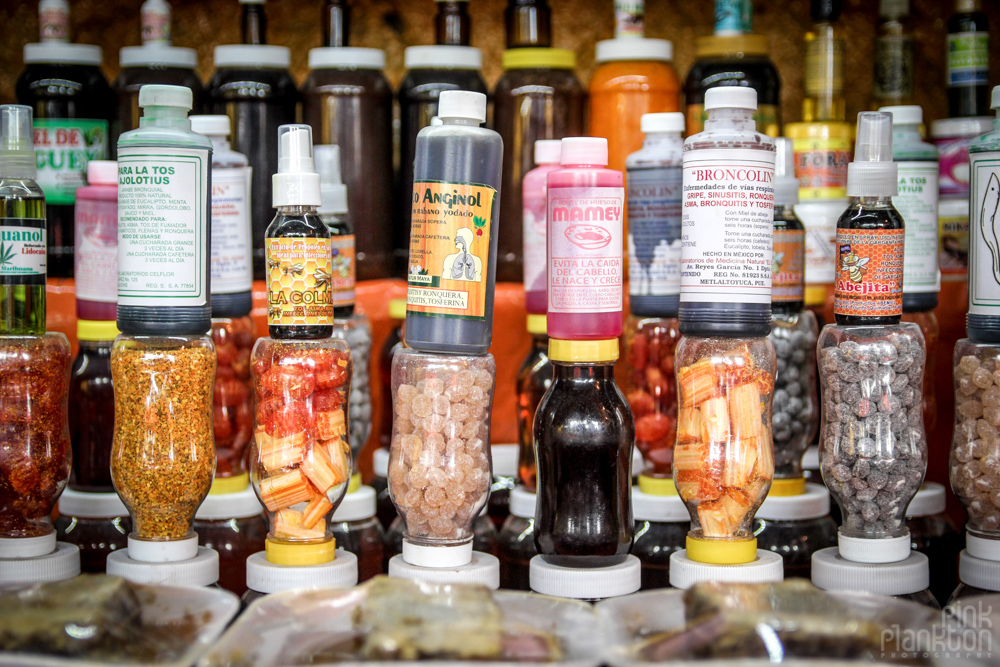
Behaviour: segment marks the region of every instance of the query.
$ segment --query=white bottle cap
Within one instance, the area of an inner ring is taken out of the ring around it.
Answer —
[[[756,559],[750,563],[731,565],[708,564],[691,560],[686,555],[686,550],[677,551],[671,554],[669,569],[669,582],[672,587],[687,590],[697,583],[712,581],[726,583],[771,583],[783,581],[783,559],[779,554],[758,549]]]
[[[117,162],[110,160],[92,160],[88,162],[87,171],[87,181],[89,185],[117,185],[118,181],[118,171]]]
[[[409,564],[423,568],[448,568],[464,566],[470,562],[473,557],[473,547],[471,538],[467,543],[456,545],[447,545],[427,546],[415,544],[404,538],[401,557]]]
[[[908,529],[906,535],[894,538],[855,538],[844,535],[842,531],[838,531],[838,544],[841,556],[845,559],[860,563],[874,564],[891,563],[905,560],[909,556],[911,549],[911,539]]]
[[[672,60],[673,52],[672,43],[668,40],[644,38],[628,37],[599,41],[596,46],[595,61],[601,63],[616,61],[659,61],[668,62]]]
[[[216,46],[214,50],[214,65],[218,68],[226,67],[245,68],[288,68],[290,64],[290,50],[286,47],[274,45],[244,45],[224,45]]]
[[[799,202],[799,180],[795,175],[795,164],[793,140],[778,136],[775,140],[776,159],[775,157],[774,196],[774,205],[793,206]]]
[[[376,450],[373,455],[373,471],[375,476],[376,476],[387,480],[390,455],[388,448],[383,447]]]
[[[690,522],[690,515],[684,503],[678,495],[655,495],[644,493],[636,484],[632,489],[632,498],[633,516],[636,521],[648,521],[664,523],[685,523]]]
[[[946,512],[946,495],[944,486],[934,482],[924,482],[909,504],[905,517],[920,517],[937,515]]]
[[[310,69],[340,68],[361,69],[374,69],[379,70],[384,69],[386,60],[384,51],[372,48],[350,47],[321,47],[310,49],[308,57],[308,65]]]
[[[959,579],[964,584],[988,591],[1000,592],[1000,561],[979,559],[969,554],[967,550],[963,550],[959,557]]]
[[[893,161],[892,146],[892,116],[886,113],[876,112],[861,112],[858,116],[854,159],[848,166],[847,196],[852,197],[889,197],[898,195],[898,165]]]
[[[128,516],[129,512],[116,492],[95,493],[91,492],[81,492],[70,489],[66,489],[60,496],[58,505],[60,514],[68,517],[90,519],[108,519]]]
[[[100,66],[102,61],[102,49],[98,46],[71,43],[48,42],[44,43],[32,43],[24,45],[23,58],[25,64],[56,64],[79,65]]]
[[[641,130],[644,134],[669,132],[684,133],[686,120],[684,114],[679,112],[662,112],[660,113],[649,113],[641,115]]]
[[[128,537],[128,558],[135,561],[155,563],[175,562],[188,560],[197,556],[198,550],[198,536],[192,532],[188,537],[178,540],[151,540],[136,538],[131,533]]]
[[[822,485],[807,483],[804,494],[792,496],[767,496],[755,516],[761,519],[780,521],[791,521],[815,519],[829,515],[830,509],[830,495],[826,487]]]
[[[531,559],[529,566],[529,579],[531,591],[541,594],[563,598],[586,600],[598,600],[624,596],[639,591],[641,584],[641,563],[637,557],[629,555],[623,563],[606,567],[587,568],[561,567],[545,562],[539,554]]]
[[[549,164],[559,164],[561,156],[561,140],[537,140],[534,145],[534,161],[536,165]]]
[[[358,584],[358,560],[354,554],[343,549],[336,549],[334,560],[324,564],[301,566],[290,566],[275,564],[268,561],[264,551],[258,552],[247,558],[246,583],[249,589],[260,593],[269,594],[298,589],[312,589],[330,587],[348,588]]]
[[[562,165],[597,165],[606,166],[608,162],[608,142],[606,138],[588,137],[567,137],[562,140],[560,161]]]
[[[339,145],[317,145],[314,149],[315,167],[320,176],[321,204],[317,212],[324,214],[344,214],[348,212],[347,189],[341,178],[341,166]]]
[[[462,565],[443,567],[421,567],[407,562],[401,554],[390,559],[387,576],[415,581],[444,584],[462,583],[469,584],[481,584],[492,590],[498,590],[500,574],[499,560],[492,555],[473,551],[471,560]]]
[[[131,46],[123,47],[120,51],[120,66],[124,68],[129,67],[139,67],[160,66],[195,70],[197,64],[197,53],[194,49],[155,44],[140,46]]]
[[[516,444],[499,444],[491,446],[492,470],[494,477],[501,477],[516,478],[518,475],[519,453],[519,446]]]
[[[243,490],[235,493],[209,494],[198,509],[195,516],[195,521],[212,521],[247,518],[262,515],[264,509],[252,487],[248,487]]]
[[[923,121],[923,117],[922,108],[918,105],[900,105],[898,106],[885,106],[878,109],[879,112],[888,113],[892,118],[893,125],[920,125]]]
[[[819,470],[820,468],[819,455],[818,446],[814,445],[808,448],[803,456],[802,463],[803,470]],[[838,200],[838,202],[838,208],[840,205]]]
[[[139,89],[138,106],[142,108],[157,106],[180,108],[191,111],[193,105],[193,92],[189,88],[181,86],[152,84],[154,85],[144,85]]]
[[[404,64],[406,69],[452,69],[475,70],[482,69],[482,53],[480,49],[472,47],[461,46],[433,45],[431,46],[415,46],[407,47],[404,52]]]
[[[524,487],[519,485],[510,491],[509,507],[509,511],[511,515],[522,518],[533,519],[535,516],[537,501],[537,495],[529,491]]]
[[[968,532],[966,534],[966,550],[974,557],[986,560],[1000,561],[1000,539],[995,538],[981,537]]]
[[[121,577],[134,584],[147,585],[162,585],[196,587],[210,586],[216,583],[219,577],[219,555],[215,550],[199,546],[194,557],[182,561],[168,562],[149,562],[137,561],[129,557],[130,551],[118,550],[108,554],[106,565],[107,574]]]
[[[362,485],[356,491],[346,494],[334,513],[332,519],[333,523],[366,520],[375,516],[377,511],[376,491],[370,486]]]
[[[931,136],[936,139],[943,138],[976,137],[990,131],[994,120],[993,116],[979,116],[981,117],[958,118],[949,118],[936,120],[931,122]]]
[[[732,86],[721,86],[712,88],[705,92],[704,99],[704,107],[705,111],[722,108],[732,108],[752,110],[756,110],[758,103],[757,91],[753,88]]]
[[[67,580],[79,575],[81,571],[79,548],[75,545],[62,542],[58,542],[54,550],[42,556],[26,558],[0,559],[0,586],[43,583]]]
[[[993,87],[991,95],[991,109],[996,109],[1000,108],[1000,85]]]
[[[189,117],[191,124],[191,131],[207,136],[217,136],[228,137],[231,133],[231,124],[228,115],[217,114],[219,115],[193,115]]]
[[[841,555],[836,547],[829,547],[812,553],[812,583],[819,588],[828,591],[855,591],[890,596],[912,594],[926,589],[930,586],[929,571],[929,561],[924,554],[914,551],[904,560],[891,563],[859,563],[848,560]]]
[[[309,125],[291,124],[278,127],[278,172],[272,176],[272,201],[274,207],[291,206],[320,206],[322,202],[320,187],[320,176],[316,171],[313,155],[312,130]]]
[[[475,120],[481,123],[485,122],[486,118],[487,97],[483,93],[454,90],[449,90],[440,92],[438,103],[438,117],[443,120],[447,118],[458,118]]]
[[[37,169],[33,143],[33,114],[31,106],[19,105],[0,105],[0,178],[25,179],[34,180],[37,175]]]
[[[437,116],[436,115],[431,118],[430,122],[430,126],[439,126],[444,124],[442,120]]]
[[[56,531],[36,537],[0,538],[0,559],[8,559],[31,558],[42,556],[52,553],[57,547],[57,538]]]

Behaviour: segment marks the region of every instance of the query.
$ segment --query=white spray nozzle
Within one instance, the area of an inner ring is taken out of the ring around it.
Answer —
[[[792,140],[784,137],[776,137],[775,142],[776,157],[775,162],[775,205],[794,206],[799,200],[798,192],[799,182],[795,175],[794,145]]]
[[[858,115],[854,161],[848,165],[848,180],[847,195],[852,197],[895,196],[898,192],[897,174],[899,169],[893,161],[892,146],[892,115],[884,112],[863,112]]]
[[[274,207],[285,206],[321,206],[320,186],[320,179],[315,167],[312,142],[312,130],[309,125],[293,124],[279,126],[278,131],[278,172],[272,176],[273,202]]]
[[[33,145],[32,110],[30,106],[16,105],[0,105],[0,178],[34,179],[36,175],[36,165]]]
[[[322,203],[318,212],[322,214],[342,214],[348,211],[346,186],[342,182],[341,171],[340,150],[338,145],[316,145],[314,151],[316,168],[320,176]]]

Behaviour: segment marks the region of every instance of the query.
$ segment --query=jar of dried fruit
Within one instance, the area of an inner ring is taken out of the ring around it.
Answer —
[[[253,437],[253,396],[251,390],[251,372],[250,365],[251,353],[256,337],[255,327],[252,319],[248,316],[231,318],[213,318],[211,335],[216,349],[217,367],[213,395],[213,432],[217,459],[216,480],[230,478],[236,482],[234,491],[240,491],[248,483],[246,459],[246,447]]]

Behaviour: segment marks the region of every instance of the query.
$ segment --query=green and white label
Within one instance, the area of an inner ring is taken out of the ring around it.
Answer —
[[[74,203],[76,189],[86,185],[87,164],[92,160],[106,160],[108,156],[108,122],[104,120],[76,119],[36,119],[33,123],[33,140],[35,151],[37,171],[36,181],[43,191],[48,204],[65,205]]]
[[[905,244],[903,286],[904,293],[940,292],[940,277],[938,251],[938,184],[939,170],[937,162],[898,162],[898,194],[892,198],[893,204],[905,221]]]
[[[203,149],[130,147],[118,149],[118,304],[135,306],[201,306],[206,305],[208,293],[208,189],[211,164],[208,151]]]
[[[988,85],[989,45],[989,32],[963,32],[947,34],[947,86],[965,86]]]
[[[14,220],[0,220],[0,284],[7,278],[24,276],[29,277],[41,276],[43,280],[46,274],[46,232],[44,219],[24,219],[25,226],[16,226],[8,224]]]

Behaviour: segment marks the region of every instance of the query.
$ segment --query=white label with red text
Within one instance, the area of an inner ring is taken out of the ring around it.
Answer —
[[[252,290],[252,256],[250,210],[250,177],[251,171],[249,167],[233,168],[212,168],[211,239],[211,290],[213,294],[228,294],[246,292]]]

